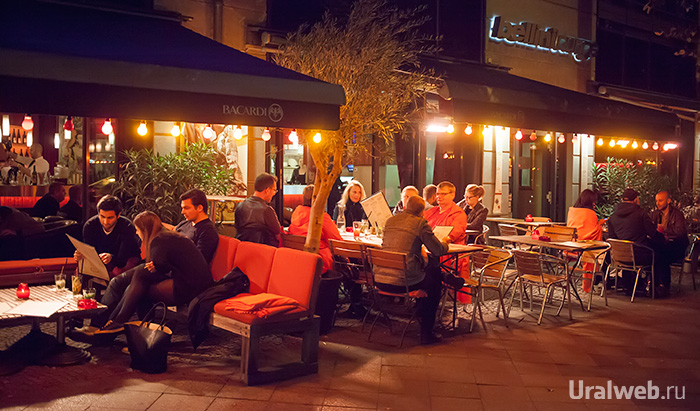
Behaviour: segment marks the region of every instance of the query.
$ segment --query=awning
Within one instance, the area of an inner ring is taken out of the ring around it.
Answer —
[[[637,138],[674,139],[679,121],[675,115],[573,91],[513,75],[499,69],[477,64],[457,63],[442,61],[426,61],[444,81],[444,85],[439,91],[440,96],[452,101],[454,121],[552,131]]]
[[[88,7],[58,4],[33,0],[1,0],[0,8],[0,111],[39,114],[59,114],[93,117],[107,117],[284,127],[327,129],[339,128],[339,107],[345,103],[344,91],[340,86],[329,84],[261,60],[209,39],[181,26],[179,21],[152,16],[106,11]]]

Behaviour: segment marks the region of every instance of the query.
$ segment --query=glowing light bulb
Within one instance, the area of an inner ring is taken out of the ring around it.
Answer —
[[[3,115],[2,118],[2,136],[6,136],[4,137],[10,136],[10,124],[9,115]]]
[[[177,137],[180,135],[181,131],[180,127],[176,122],[171,129],[171,134],[173,137]]]
[[[599,138],[597,142],[598,147],[599,146],[603,146],[604,142],[602,138]]]
[[[94,143],[90,143],[88,147],[88,148],[90,152],[94,152],[95,150],[95,145]]]
[[[242,130],[239,126],[234,126],[234,128],[233,135],[236,140],[238,140],[242,139],[243,135]]]
[[[101,152],[102,150],[102,144],[101,142],[97,142],[95,145],[95,151],[97,152]]]
[[[632,146],[633,149],[637,149],[638,147],[638,143],[635,141],[633,141]]]
[[[317,132],[313,137],[314,144],[315,143],[320,143],[322,139],[320,132]]]
[[[565,143],[566,139],[564,134],[561,134],[558,138],[558,142],[561,143]]]
[[[522,140],[523,136],[522,131],[519,129],[518,129],[515,135],[515,139],[519,141]]]
[[[659,144],[656,142],[654,142],[652,146],[652,149],[656,151],[657,150],[659,149]]]
[[[140,136],[144,136],[146,135],[148,131],[147,126],[145,121],[141,121],[141,122],[138,128],[137,127],[137,132]]]
[[[649,146],[647,142],[645,141],[644,143],[643,141],[642,148],[646,150],[647,148],[648,150]]]
[[[482,130],[482,134],[484,138],[490,137],[491,131],[491,126],[487,126]]]
[[[29,131],[33,129],[34,125],[34,123],[30,115],[26,114],[28,115],[25,115],[24,119],[21,125],[24,130]]]
[[[544,137],[544,141],[546,142],[550,142],[552,138],[551,134],[549,133],[547,133]]]
[[[103,124],[101,128],[102,133],[106,135],[108,135],[112,133],[113,131],[113,127],[109,118],[107,118]]]
[[[262,131],[262,136],[261,136],[264,141],[269,141],[271,138],[271,134],[269,128],[265,128],[263,132]]]
[[[611,139],[609,143],[610,147],[615,147],[616,143],[617,142],[613,139]]]
[[[469,123],[466,127],[464,131],[466,135],[472,135],[473,132],[472,125]]]
[[[452,124],[448,124],[446,128],[447,133],[452,134],[454,133],[455,129],[454,125]]]
[[[620,140],[616,143],[623,148],[626,148],[629,143],[629,141],[627,140]]]
[[[578,143],[579,137],[579,135],[578,134],[574,134],[572,137],[571,141],[575,144]]]
[[[205,129],[204,129],[202,134],[204,138],[208,140],[212,140],[213,139],[215,134],[210,124],[206,124]]]
[[[297,144],[298,142],[298,135],[296,131],[296,129],[293,129],[291,133],[290,131],[289,138],[289,139],[292,143]]]
[[[536,132],[535,133],[534,129],[530,135],[530,139],[531,141],[535,141],[537,137]]]
[[[58,132],[56,132],[54,136],[54,145],[55,149],[59,149],[60,147],[60,136]]]

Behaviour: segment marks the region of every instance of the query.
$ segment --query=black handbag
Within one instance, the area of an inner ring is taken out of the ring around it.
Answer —
[[[144,318],[144,321],[135,321],[125,323],[125,332],[127,339],[129,351],[131,358],[131,368],[152,374],[165,372],[167,368],[167,357],[171,341],[172,333],[171,329],[165,326],[165,316],[167,309],[166,305],[161,302],[154,305]],[[163,308],[163,314],[159,323],[152,322],[152,318],[155,314],[155,309],[160,306]]]

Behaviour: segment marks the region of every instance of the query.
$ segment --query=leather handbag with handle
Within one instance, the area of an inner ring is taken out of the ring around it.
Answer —
[[[172,333],[171,329],[165,326],[165,316],[167,309],[166,305],[161,302],[154,305],[145,316],[143,321],[135,321],[125,323],[125,332],[127,339],[129,351],[131,358],[131,368],[152,374],[165,372],[167,368],[167,357],[171,341]],[[163,315],[158,323],[152,321],[152,317],[154,317],[156,308],[160,306],[163,310]]]

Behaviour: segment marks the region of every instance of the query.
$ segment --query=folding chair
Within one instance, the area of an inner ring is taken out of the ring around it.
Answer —
[[[523,290],[525,286],[530,286],[529,300],[530,304],[530,308],[532,311],[532,300],[534,296],[532,290],[533,286],[544,288],[545,292],[542,298],[542,304],[537,324],[540,325],[544,312],[545,306],[550,297],[550,289],[553,297],[553,289],[557,287],[562,288],[563,294],[561,303],[556,314],[559,315],[563,307],[565,301],[568,301],[569,318],[572,319],[571,305],[569,289],[569,283],[566,276],[566,264],[564,261],[545,254],[527,251],[518,250],[514,250],[513,253],[517,270],[517,281],[520,292],[520,308],[523,309]],[[564,275],[551,274],[544,271],[542,262],[546,260],[551,263],[555,262],[559,265],[563,266]],[[511,295],[510,306],[512,307],[513,298],[515,294],[515,290]]]
[[[548,236],[552,241],[557,242],[568,241],[572,241],[576,239],[576,227],[560,226],[546,226],[541,228],[543,235]]]
[[[611,263],[608,267],[605,278],[606,283],[611,271],[616,271],[615,282],[615,286],[617,290],[618,273],[621,271],[630,271],[636,273],[635,281],[632,293],[631,302],[635,301],[634,300],[639,278],[642,272],[651,272],[651,281],[650,286],[652,299],[654,299],[654,287],[655,283],[654,266],[655,254],[653,249],[644,245],[638,244],[631,241],[613,239],[607,241],[611,247]],[[651,253],[652,261],[650,265],[645,265],[637,263],[635,257],[634,248],[646,250]],[[604,300],[607,306],[607,294]]]

